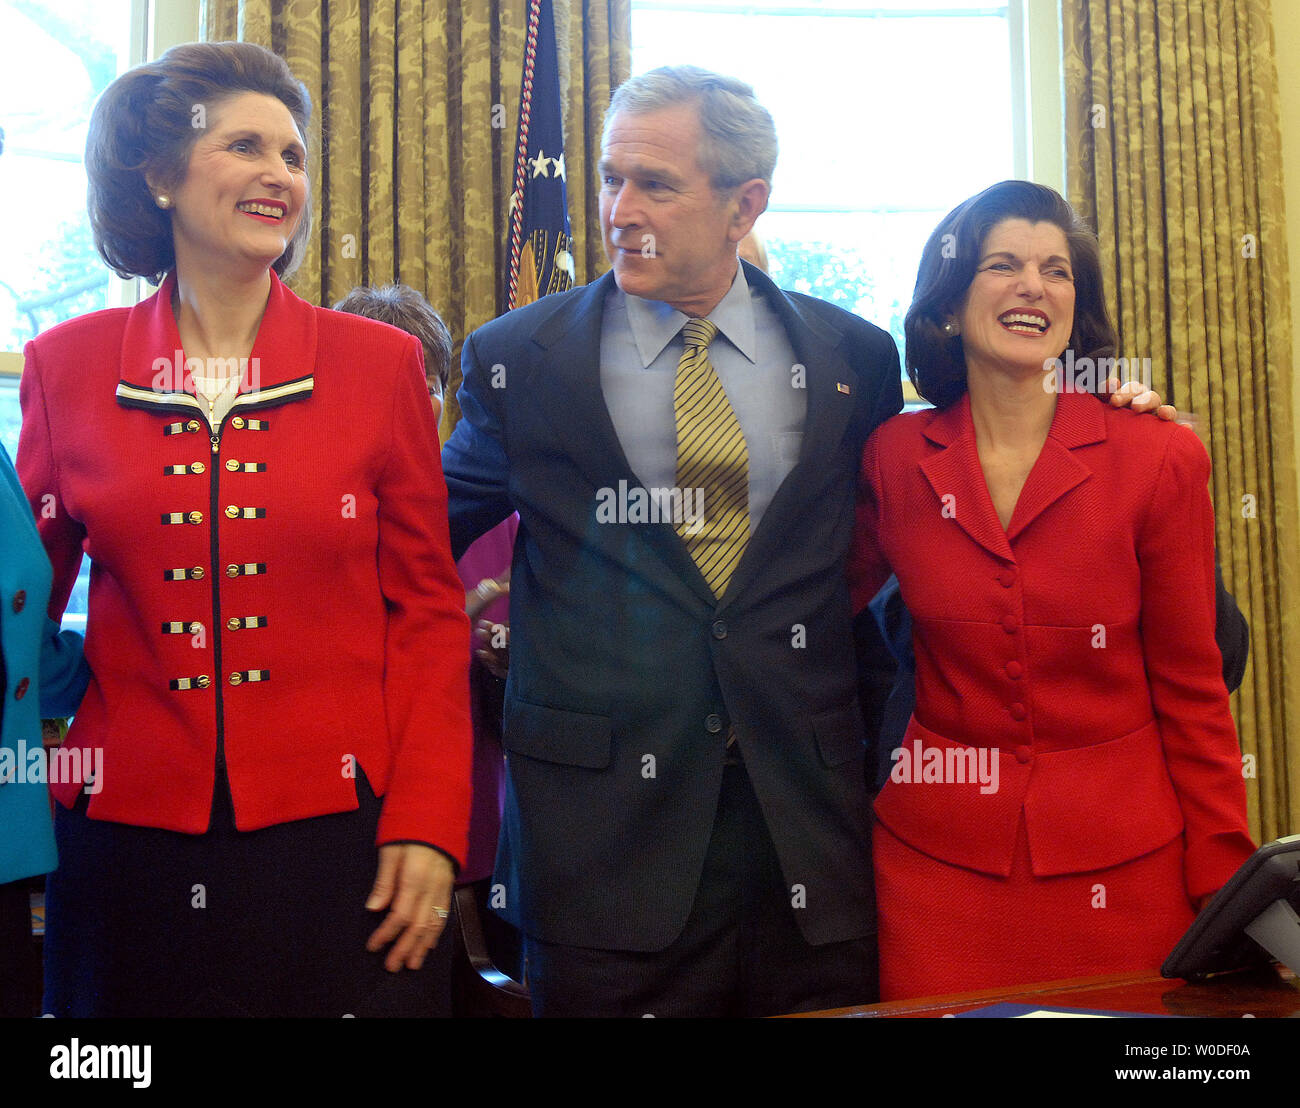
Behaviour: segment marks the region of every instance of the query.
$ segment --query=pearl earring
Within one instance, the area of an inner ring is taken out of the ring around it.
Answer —
[[[950,319],[943,324],[943,330],[947,336],[954,336],[958,333],[958,329],[954,321]]]
[[[172,208],[172,199],[167,194],[160,194],[154,198],[156,206],[161,209],[166,210]]]

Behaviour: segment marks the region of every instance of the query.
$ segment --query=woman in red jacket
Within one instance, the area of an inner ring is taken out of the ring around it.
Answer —
[[[60,616],[84,550],[92,559],[86,651],[94,676],[67,743],[102,750],[102,775],[89,795],[55,787],[61,867],[49,882],[45,1011],[60,1015],[291,1014],[414,1014],[435,1010],[431,950],[446,922],[454,867],[464,856],[469,803],[468,626],[450,552],[437,444],[416,339],[391,327],[309,306],[280,283],[304,252],[310,219],[307,156],[309,96],[281,59],[256,45],[188,44],[117,79],[95,108],[87,148],[91,219],[100,253],[115,271],[163,283],[148,301],[70,321],[37,338],[26,350],[19,469],[55,571],[50,615]]]
[[[1026,182],[1004,182],[963,203],[946,217],[927,242],[906,324],[908,373],[935,409],[899,415],[875,432],[864,451],[857,535],[851,566],[856,607],[865,605],[893,568],[914,621],[917,706],[876,807],[875,854],[883,999],[1132,970],[1156,970],[1204,902],[1252,851],[1238,746],[1214,638],[1215,576],[1208,457],[1193,431],[1108,406],[1093,394],[1117,343],[1104,306],[1096,240],[1055,191]]]

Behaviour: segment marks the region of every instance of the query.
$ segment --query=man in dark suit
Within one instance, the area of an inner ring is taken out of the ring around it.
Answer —
[[[618,90],[607,114],[600,167],[602,231],[614,271],[589,285],[516,310],[471,334],[463,348],[462,420],[443,451],[455,553],[514,509],[521,517],[512,575],[512,657],[505,709],[509,780],[497,874],[499,908],[524,934],[535,1010],[542,1014],[763,1014],[871,1001],[876,993],[868,795],[845,570],[858,462],[867,433],[902,407],[898,355],[887,333],[823,301],[779,291],[758,269],[738,263],[736,247],[766,205],[777,148],[771,119],[742,82],[683,66],[635,77]]]

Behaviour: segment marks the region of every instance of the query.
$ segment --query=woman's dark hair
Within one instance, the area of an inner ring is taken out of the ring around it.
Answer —
[[[1080,357],[1114,356],[1117,338],[1105,306],[1097,237],[1052,188],[1026,181],[1010,180],[992,186],[954,208],[933,231],[923,251],[912,302],[905,318],[905,362],[909,377],[920,395],[941,409],[961,397],[968,387],[961,335],[946,335],[942,326],[959,308],[975,276],[981,249],[988,234],[1000,221],[1013,218],[1052,223],[1061,229],[1068,242],[1075,286],[1074,323],[1068,346]]]
[[[397,327],[418,338],[423,347],[426,377],[434,377],[439,381],[440,393],[447,388],[452,350],[452,340],[448,329],[439,314],[419,292],[403,283],[375,287],[357,286],[334,305],[334,310],[361,316]]]
[[[157,285],[175,263],[170,213],[157,208],[145,174],[163,189],[175,188],[185,177],[190,153],[209,112],[222,101],[245,92],[263,93],[283,102],[306,141],[312,102],[305,86],[294,78],[286,62],[269,50],[251,43],[190,43],[170,48],[159,60],[133,68],[113,81],[98,100],[89,123],[85,161],[88,178],[88,209],[96,247],[104,261],[121,277],[140,276]],[[272,266],[278,275],[289,276],[305,253],[311,222],[309,205],[286,251]]]

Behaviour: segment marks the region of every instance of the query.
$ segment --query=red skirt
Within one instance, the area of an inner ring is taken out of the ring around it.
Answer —
[[[1085,873],[1037,878],[1031,871],[1023,814],[1011,874],[1004,878],[945,863],[907,845],[877,820],[872,834],[878,914],[881,1000],[948,994],[1047,981],[1158,969],[1195,916],[1184,880],[1184,841],[1181,835],[1159,849],[1119,865]]]

